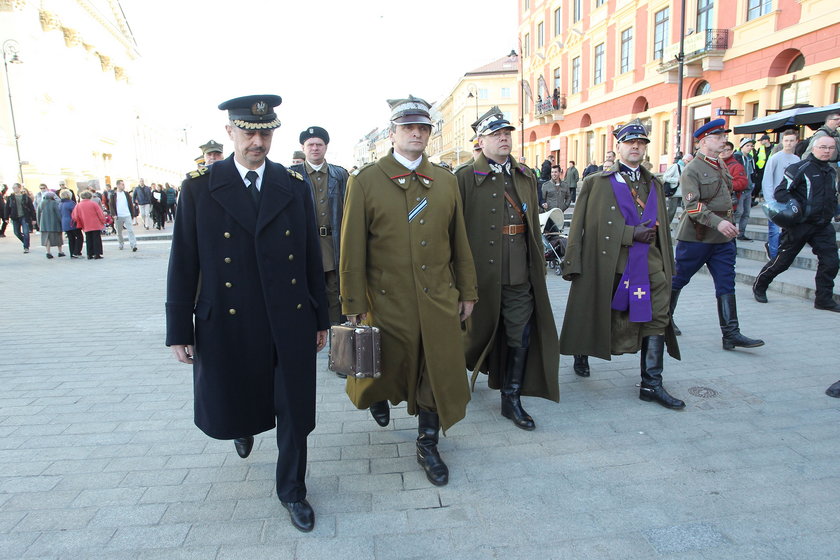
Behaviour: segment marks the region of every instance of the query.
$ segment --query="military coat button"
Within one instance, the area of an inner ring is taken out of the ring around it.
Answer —
[[[236,309],[232,308],[228,310],[228,311],[230,315],[236,315],[237,312]]]
[[[424,293],[428,293],[429,292],[429,288],[427,287],[426,287],[423,289]]]
[[[609,240],[610,238],[610,236],[605,236],[605,240]]]
[[[295,278],[293,278],[292,277],[291,282],[292,285],[296,285],[297,282]]]
[[[231,236],[232,235],[228,232],[224,232],[224,237],[226,238],[230,238]]]
[[[492,240],[489,242],[490,246],[494,246],[495,242]]]
[[[490,228],[491,230],[495,230],[496,228],[497,227],[493,224],[491,224]]]
[[[425,271],[427,268],[427,264],[426,266],[425,264],[420,266],[421,270]]]
[[[230,288],[232,287],[232,283],[230,282],[225,282],[225,287]]]
[[[612,225],[612,221],[608,221],[607,223],[608,225]]]
[[[296,307],[297,311],[298,310],[302,309],[302,304],[297,304]]]
[[[496,212],[496,209],[494,208],[493,208],[489,211],[493,214],[497,213]]]
[[[231,263],[232,261],[230,257],[225,257],[224,260],[225,263]]]
[[[608,253],[604,250],[603,252],[602,250],[602,254],[604,254],[604,255]]]
[[[381,292],[382,295],[385,295],[386,294],[386,290],[382,289]]]
[[[288,259],[289,261],[293,261],[294,260],[294,256],[293,254],[289,254]]]
[[[425,224],[425,220],[424,219],[420,219],[419,222],[422,226],[423,225]]]
[[[492,197],[494,198],[497,197],[497,193],[493,192],[495,193],[492,193]]]
[[[285,232],[285,236],[287,236],[287,237],[291,235],[291,231],[290,230],[286,230]]]
[[[421,240],[420,245],[424,247],[427,246],[427,242],[425,240]]]
[[[494,262],[494,259],[489,259],[489,264],[494,264],[495,260]]]
[[[615,210],[615,206],[611,206],[611,210]]]

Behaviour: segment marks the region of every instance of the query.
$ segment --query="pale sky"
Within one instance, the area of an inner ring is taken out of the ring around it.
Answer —
[[[283,125],[275,134],[269,159],[288,165],[293,151],[300,148],[297,135],[309,125],[326,127],[332,138],[326,160],[350,168],[354,144],[371,129],[386,124],[390,112],[385,99],[404,97],[411,93],[432,103],[443,98],[466,72],[506,55],[516,46],[517,0],[428,0],[420,2],[369,0],[344,1],[262,0],[183,2],[172,0],[120,0],[142,55],[142,65],[136,72],[149,109],[188,130],[188,142],[196,147],[212,138],[225,144],[226,156],[233,147],[224,130],[226,115],[215,107],[228,98],[257,93],[274,93],[284,98],[276,110]]]

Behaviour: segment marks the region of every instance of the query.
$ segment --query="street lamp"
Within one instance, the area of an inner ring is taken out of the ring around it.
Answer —
[[[508,55],[509,60],[512,61],[518,58],[519,66],[520,114],[519,122],[520,126],[520,154],[524,157],[524,108],[525,102],[524,95],[525,97],[524,86],[524,74],[522,60],[521,56],[517,55],[516,51],[513,48]],[[522,48],[520,39],[520,53]]]
[[[678,97],[677,104],[676,137],[677,145],[674,159],[675,163],[683,157],[682,148],[682,118],[684,69],[685,56],[684,49],[685,27],[685,22],[686,0],[681,0],[680,29],[680,41],[679,52],[676,57],[678,62]]]
[[[475,100],[475,105],[476,121],[479,117],[478,106],[478,98],[477,89],[475,85],[471,84],[468,88],[469,92],[467,98]]]
[[[23,63],[18,56],[19,50],[19,43],[13,39],[9,39],[4,42],[2,46],[7,89],[9,100],[14,137],[19,170],[19,182],[24,186],[24,180],[19,145],[19,137],[17,133],[14,109],[9,77],[8,63],[17,64]]]

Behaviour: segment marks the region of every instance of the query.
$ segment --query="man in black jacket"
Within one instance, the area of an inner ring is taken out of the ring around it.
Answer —
[[[786,169],[783,182],[776,187],[774,194],[777,203],[787,204],[792,198],[798,202],[802,210],[802,221],[782,231],[778,255],[761,269],[753,286],[754,298],[761,303],[767,303],[766,290],[775,277],[788,269],[805,244],[809,244],[819,259],[815,279],[816,287],[815,308],[840,313],[840,306],[833,298],[834,279],[840,266],[836,241],[836,233],[831,223],[832,218],[840,221],[840,209],[837,198],[837,175],[829,162],[836,158],[835,139],[827,135],[819,138],[813,144],[813,152],[800,162],[791,165]]]
[[[13,193],[8,198],[7,209],[8,215],[13,225],[13,229],[15,236],[23,243],[23,253],[29,253],[30,241],[30,234],[32,223],[35,219],[36,215],[33,201],[28,194],[24,191],[19,183],[13,183]]]

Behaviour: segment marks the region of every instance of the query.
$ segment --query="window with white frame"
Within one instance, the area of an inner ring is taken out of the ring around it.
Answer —
[[[594,51],[594,61],[593,84],[601,84],[604,80],[604,63],[605,47],[604,43],[596,44]]]
[[[572,59],[571,82],[571,92],[576,93],[580,92],[580,79],[581,61],[580,57],[576,57]]]
[[[654,43],[653,58],[656,59],[662,59],[664,54],[664,50],[668,40],[669,30],[669,9],[667,7],[655,13],[654,20]]]
[[[748,0],[747,13],[747,22],[767,14],[772,10],[772,0]]]
[[[632,28],[628,28],[621,32],[620,59],[620,73],[625,73],[630,71],[632,67],[632,39],[633,35]]]
[[[544,45],[544,22],[539,22],[537,26],[537,44],[538,48],[542,48]]]
[[[557,36],[561,35],[562,29],[562,9],[563,8],[559,7],[554,10],[554,35]]]

